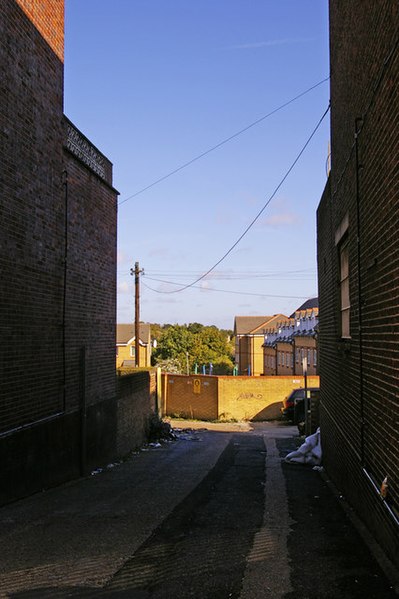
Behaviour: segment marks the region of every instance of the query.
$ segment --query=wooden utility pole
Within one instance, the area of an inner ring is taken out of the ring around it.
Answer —
[[[140,273],[144,271],[139,269],[139,262],[136,262],[134,270],[131,268],[131,275],[135,275],[135,367],[139,367],[139,351],[140,347],[139,343],[140,339],[140,326],[139,328],[140,320],[140,277]]]

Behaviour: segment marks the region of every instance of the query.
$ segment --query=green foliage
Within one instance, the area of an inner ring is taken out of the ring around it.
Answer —
[[[152,341],[156,340],[158,342],[162,334],[163,330],[163,326],[157,323],[151,323],[150,325],[151,339]]]
[[[170,358],[166,359],[161,359],[156,362],[156,366],[160,368],[161,368],[162,371],[167,372],[173,374],[183,374],[182,365],[181,365],[179,360],[175,358]]]
[[[177,369],[177,362],[181,373],[186,373],[188,364],[189,372],[193,372],[195,363],[201,369],[204,363],[209,370],[209,364],[213,363],[213,374],[231,374],[233,366],[232,359],[233,346],[231,340],[230,331],[222,331],[214,326],[205,326],[199,323],[192,323],[187,325],[165,325],[162,329],[162,333],[158,339],[157,347],[153,352],[153,363],[162,367],[167,367],[166,360],[173,360],[173,367]]]

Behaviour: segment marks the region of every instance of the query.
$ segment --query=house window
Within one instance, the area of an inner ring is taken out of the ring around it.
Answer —
[[[296,348],[296,362],[299,363],[300,361],[300,348]]]
[[[135,346],[130,346],[130,356],[134,358],[135,356]]]
[[[311,364],[311,349],[308,349],[307,352],[307,360],[309,367]]]
[[[340,301],[341,323],[341,338],[350,338],[350,305],[349,282],[349,247],[348,242],[343,243],[339,249],[340,271]]]
[[[285,364],[285,356],[284,352],[281,352],[281,365],[284,366]]]
[[[291,368],[293,368],[294,364],[294,356],[292,352],[291,357]]]
[[[313,351],[314,365],[316,368],[317,364],[317,350],[315,349]]]
[[[277,352],[278,366],[280,366],[281,362],[281,356],[280,352]]]

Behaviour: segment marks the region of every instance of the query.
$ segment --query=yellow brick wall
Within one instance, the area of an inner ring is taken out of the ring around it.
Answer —
[[[240,420],[256,420],[273,419],[279,417],[283,399],[295,388],[304,387],[303,377],[297,376],[266,376],[257,378],[249,377],[219,377],[219,415],[227,419],[234,418]],[[319,377],[308,377],[308,387],[319,386]]]
[[[258,376],[263,374],[263,351],[264,335],[250,337],[252,336],[249,335],[240,338],[239,343],[239,372],[243,375],[247,374],[248,366],[250,366],[251,371],[251,375]]]
[[[163,414],[171,416],[176,415],[189,418],[208,420],[222,419],[251,420],[263,420],[279,418],[283,399],[295,388],[304,387],[304,380],[302,376],[273,376],[265,377],[229,376],[223,377],[191,376],[163,374],[162,379]],[[308,376],[308,387],[319,387],[319,376]],[[194,385],[199,385],[199,393],[194,393]]]
[[[260,336],[256,336],[252,338],[253,350],[252,357],[252,373],[255,377],[263,374],[263,348],[262,346],[264,342],[264,335]]]
[[[181,375],[163,374],[162,381],[163,415],[174,415],[189,418],[204,420],[216,420],[218,417],[217,400],[218,390],[218,377],[214,376],[189,376]],[[194,393],[195,389],[199,393]]]

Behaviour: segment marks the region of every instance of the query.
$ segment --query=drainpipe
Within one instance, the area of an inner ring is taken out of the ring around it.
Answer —
[[[251,363],[252,367],[251,370],[251,374],[254,375],[255,371],[255,344],[254,342],[255,338],[256,337],[252,336],[252,356]]]
[[[356,196],[356,206],[357,262],[357,281],[358,291],[357,295],[358,307],[358,326],[359,360],[359,389],[360,411],[360,441],[361,445],[360,450],[361,461],[363,466],[365,461],[364,456],[364,431],[365,427],[364,408],[364,385],[363,362],[362,309],[363,305],[362,292],[361,267],[361,241],[360,218],[360,194],[359,173],[362,166],[359,162],[359,147],[358,140],[361,129],[361,124],[364,120],[360,117],[355,119],[355,146]]]
[[[68,250],[68,213],[69,209],[68,186],[68,173],[66,169],[63,172],[64,200],[64,210],[65,214],[64,227],[64,252],[63,285],[62,322],[62,352],[63,374],[63,410],[65,413],[66,407],[66,307],[67,285],[67,272],[68,264],[67,266]]]
[[[80,391],[79,395],[80,405],[80,476],[86,476],[87,472],[87,409],[86,386],[86,346],[82,346],[80,349],[80,355],[79,359],[80,367]]]

